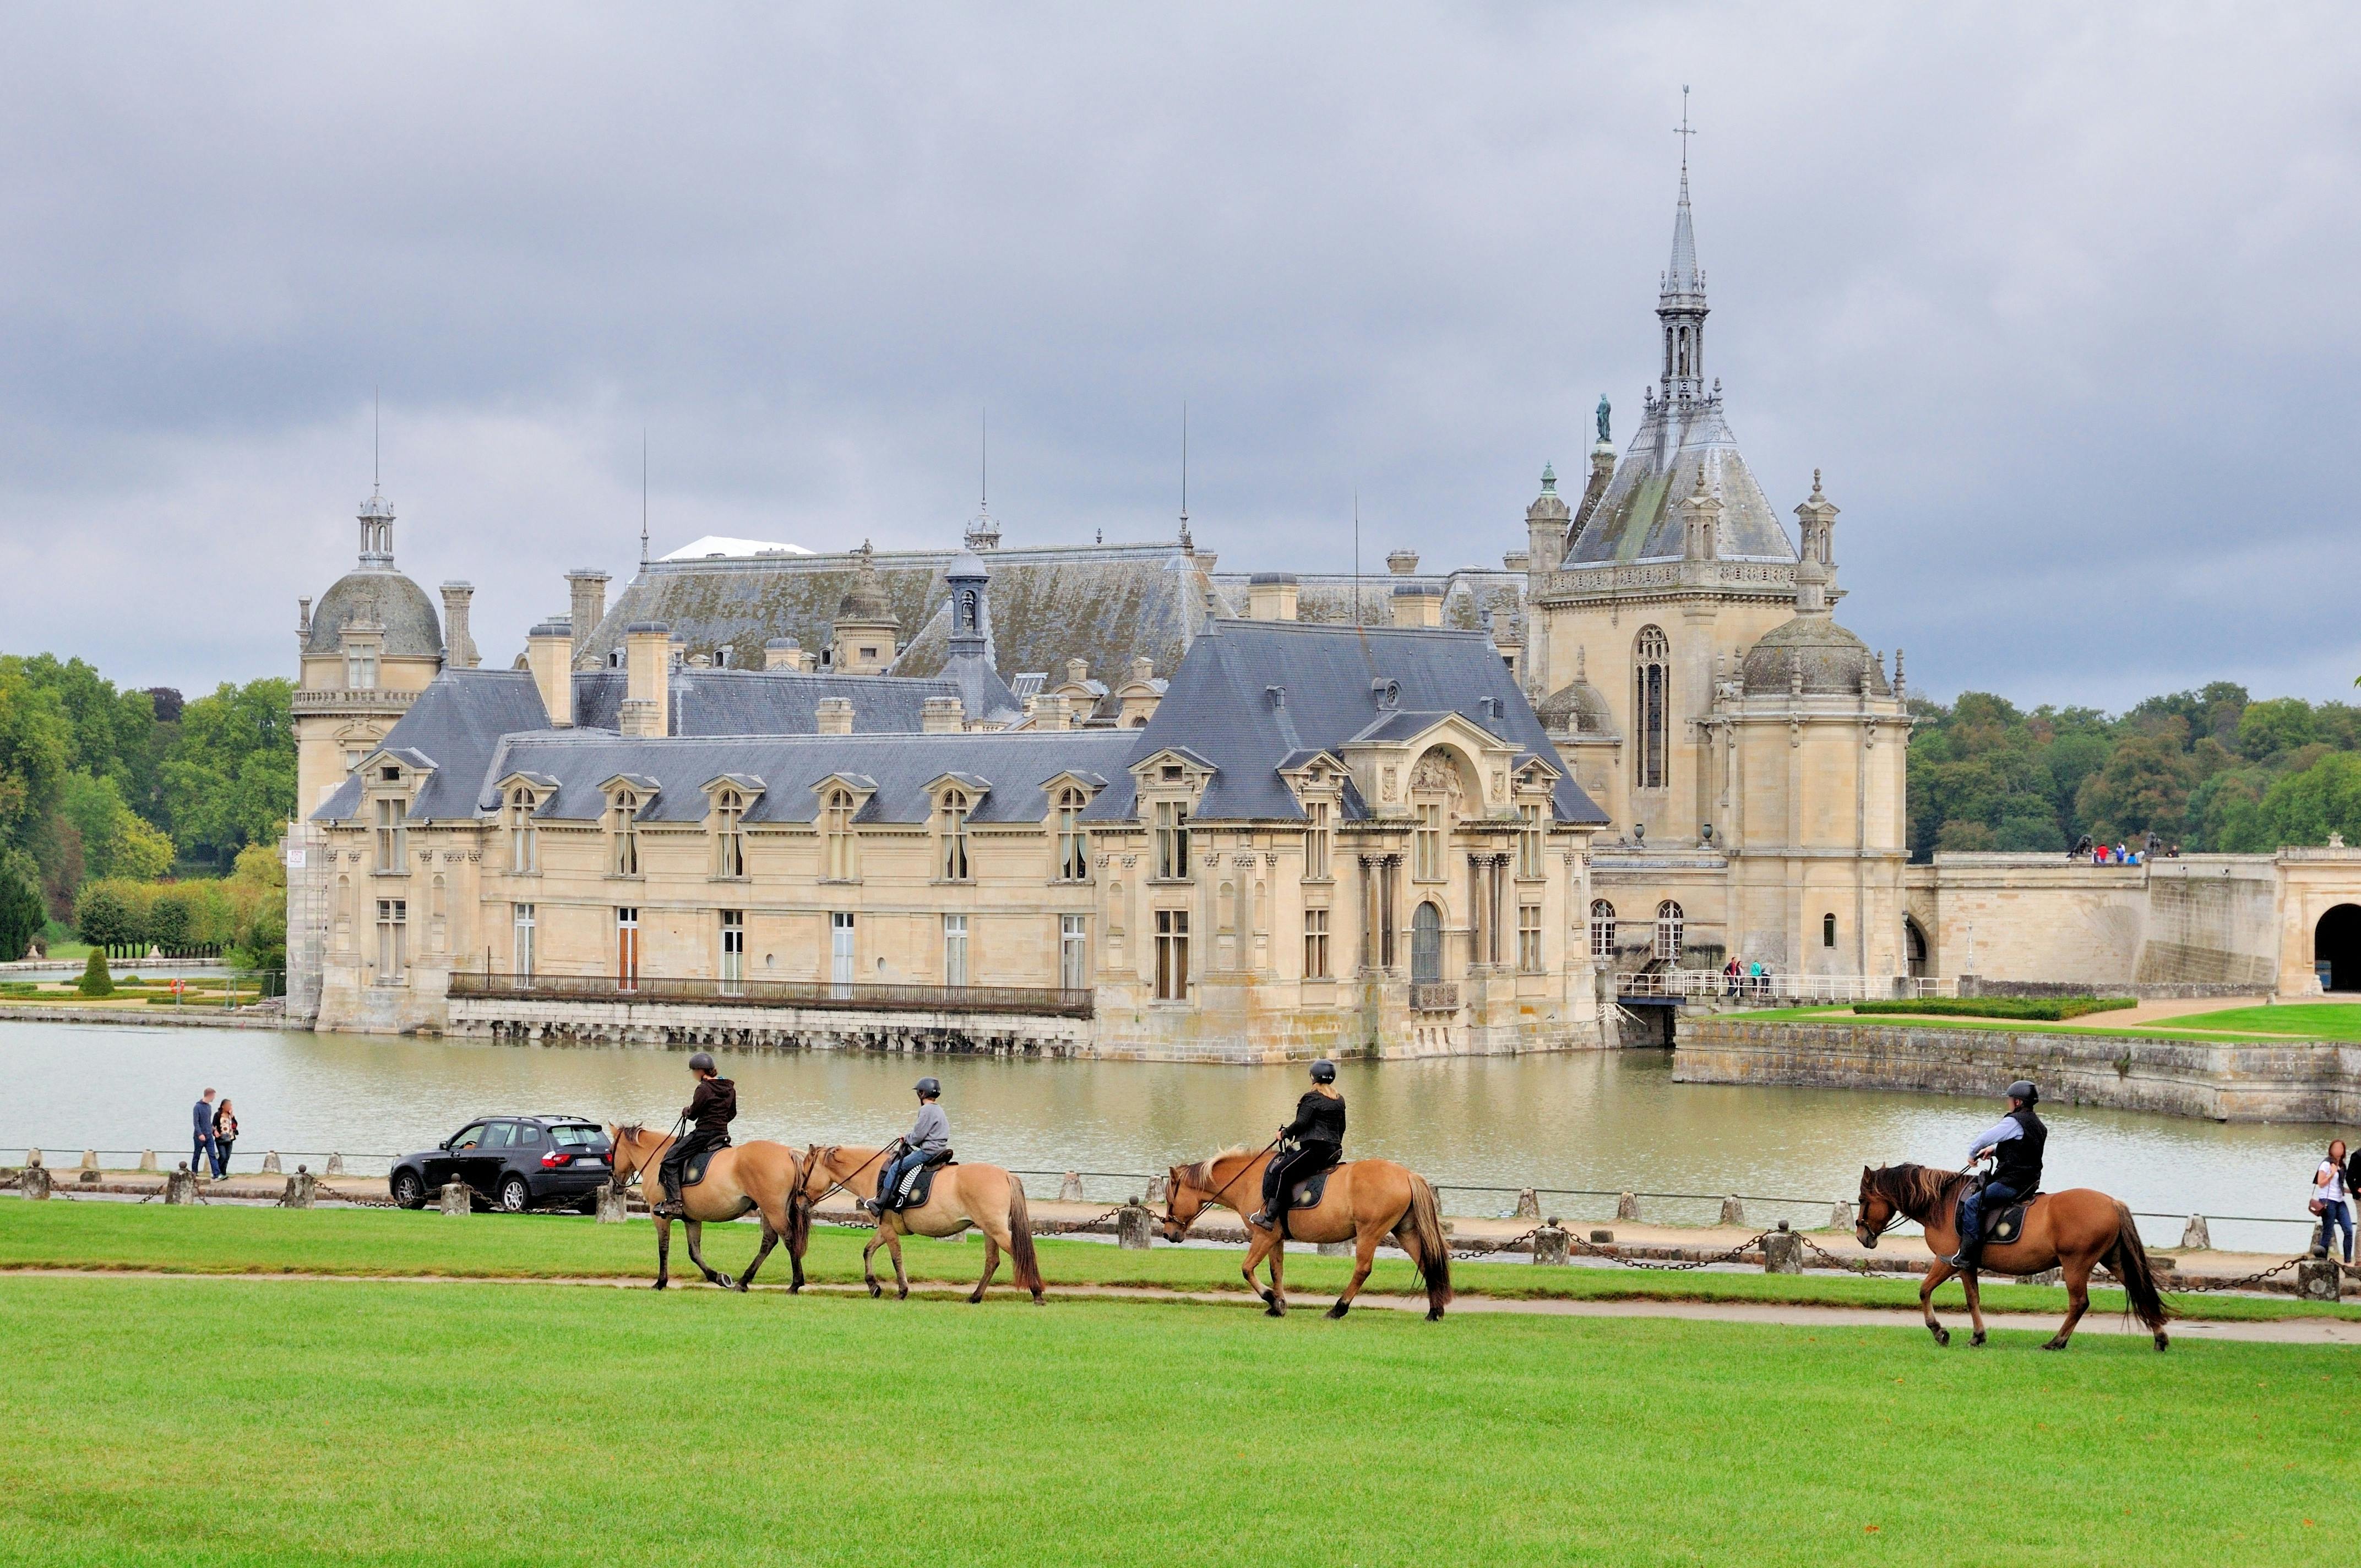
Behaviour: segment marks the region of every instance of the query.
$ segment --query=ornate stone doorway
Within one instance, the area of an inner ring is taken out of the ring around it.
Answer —
[[[2323,989],[2333,992],[2361,992],[2361,905],[2347,903],[2333,906],[2319,920],[2314,932],[2314,964]]]

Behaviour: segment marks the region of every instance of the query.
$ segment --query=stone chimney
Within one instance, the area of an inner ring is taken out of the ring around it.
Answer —
[[[1291,621],[1298,619],[1300,582],[1293,573],[1254,573],[1249,581],[1247,615],[1249,620]]]
[[[1051,693],[1039,693],[1026,699],[1027,727],[1035,730],[1061,731],[1070,729],[1068,703],[1064,697]]]
[[[572,656],[577,662],[606,611],[606,591],[609,575],[597,568],[577,568],[566,574],[570,592],[572,639]]]
[[[1418,553],[1406,549],[1397,549],[1387,555],[1386,560],[1390,572],[1397,576],[1411,576],[1416,574],[1421,558]]]
[[[1088,679],[1088,661],[1082,658],[1074,657],[1065,660],[1064,664],[1066,685],[1083,686]]]
[[[854,707],[850,697],[838,696],[822,699],[817,706],[816,732],[821,735],[848,736],[853,734]]]
[[[475,668],[480,664],[479,653],[472,640],[469,615],[473,591],[472,584],[463,581],[449,581],[440,586],[444,614],[446,668]]]
[[[1443,597],[1439,589],[1422,584],[1405,584],[1395,587],[1392,596],[1392,618],[1395,627],[1438,628],[1442,622]]]
[[[669,733],[669,687],[675,651],[668,626],[661,621],[627,625],[623,635],[627,692],[620,707],[620,724],[623,734],[636,738],[662,738]]]
[[[921,719],[921,732],[932,734],[962,732],[964,727],[962,707],[960,699],[953,695],[927,697],[922,704]]]
[[[803,666],[802,657],[797,640],[792,637],[773,638],[764,642],[763,669],[770,671],[800,672]]]
[[[551,620],[534,626],[528,634],[527,661],[551,728],[570,728],[574,723],[570,630],[565,622]]]

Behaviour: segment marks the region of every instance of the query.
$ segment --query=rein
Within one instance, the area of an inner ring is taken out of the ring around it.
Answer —
[[[1256,1155],[1246,1158],[1231,1179],[1207,1197],[1206,1205],[1221,1201],[1228,1191],[1253,1167],[1255,1162],[1274,1150],[1284,1137],[1283,1133]],[[1167,1211],[1163,1218],[1165,1223],[1184,1230],[1186,1229],[1172,1212],[1173,1197],[1168,1192]]]
[[[847,1182],[861,1174],[884,1156],[891,1145],[881,1147],[861,1165],[853,1169],[849,1177],[834,1179],[829,1188],[808,1200],[814,1207],[840,1190],[848,1190]],[[804,1190],[807,1184],[809,1165],[816,1162],[807,1161],[806,1172],[798,1180],[798,1190]]]

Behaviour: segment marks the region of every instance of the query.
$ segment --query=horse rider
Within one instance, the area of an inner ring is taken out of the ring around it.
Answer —
[[[664,1201],[652,1207],[651,1214],[673,1219],[686,1215],[682,1180],[686,1164],[697,1153],[729,1146],[728,1125],[737,1113],[737,1098],[733,1080],[718,1077],[714,1059],[708,1052],[697,1051],[689,1058],[688,1067],[697,1082],[690,1103],[681,1114],[693,1124],[689,1132],[671,1144],[660,1161],[659,1175],[667,1195]]]
[[[939,1079],[929,1076],[917,1080],[914,1088],[920,1105],[912,1131],[898,1142],[897,1151],[888,1158],[881,1172],[876,1199],[860,1201],[858,1206],[879,1218],[889,1209],[899,1208],[898,1192],[902,1179],[928,1161],[950,1151],[949,1120],[939,1104],[940,1086]]]
[[[1301,1097],[1295,1119],[1279,1131],[1280,1152],[1265,1169],[1263,1211],[1251,1217],[1248,1223],[1281,1232],[1293,1186],[1339,1163],[1346,1124],[1346,1107],[1341,1093],[1334,1087],[1336,1077],[1335,1064],[1323,1058],[1311,1065],[1312,1088]]]
[[[1955,1268],[1972,1268],[1976,1265],[1984,1214],[1988,1210],[2002,1209],[2039,1190],[2048,1129],[2033,1109],[2038,1099],[2036,1084],[2019,1079],[2005,1091],[2011,1109],[2000,1122],[1972,1140],[1971,1161],[1993,1157],[1995,1169],[1980,1185],[1971,1183],[1960,1203],[1959,1252],[1946,1262]]]

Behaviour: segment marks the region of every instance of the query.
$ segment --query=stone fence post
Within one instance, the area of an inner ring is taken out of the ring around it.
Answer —
[[[1849,1200],[1840,1199],[1832,1205],[1829,1228],[1836,1230],[1854,1230],[1857,1224],[1853,1203]]]
[[[1781,1220],[1774,1230],[1765,1235],[1763,1243],[1763,1266],[1766,1273],[1797,1275],[1803,1273],[1803,1256],[1802,1237],[1789,1228],[1788,1221]]]
[[[1519,1191],[1513,1217],[1539,1219],[1541,1215],[1537,1191],[1532,1189],[1525,1189]]]
[[[1152,1238],[1152,1216],[1150,1211],[1136,1199],[1123,1207],[1117,1213],[1117,1234],[1119,1247],[1126,1250],[1147,1250],[1150,1248]]]
[[[2202,1214],[2191,1214],[2188,1219],[2180,1245],[2180,1250],[2212,1250],[2209,1224]]]
[[[1721,1203],[1719,1223],[1724,1226],[1744,1227],[1747,1222],[1742,1202],[1735,1194],[1725,1197]]]
[[[1641,1223],[1641,1212],[1639,1200],[1633,1192],[1624,1191],[1619,1194],[1615,1219],[1619,1222]]]
[[[1565,1266],[1570,1262],[1569,1234],[1562,1228],[1556,1216],[1553,1216],[1534,1233],[1532,1262],[1536,1265]]]
[[[1057,1201],[1078,1203],[1084,1201],[1081,1176],[1077,1173],[1070,1171],[1064,1174],[1058,1194]]]
[[[197,1178],[185,1161],[167,1177],[163,1201],[169,1205],[188,1205],[197,1202]]]
[[[463,1181],[456,1179],[445,1184],[439,1190],[438,1207],[443,1215],[467,1216],[472,1211],[468,1186]]]
[[[322,1172],[324,1177],[333,1177],[345,1174],[345,1166],[340,1153],[332,1152]]]
[[[299,1164],[296,1174],[288,1179],[284,1193],[280,1201],[280,1206],[291,1209],[311,1209],[313,1205],[318,1180],[309,1173],[307,1168]]]
[[[1168,1198],[1168,1178],[1160,1175],[1149,1177],[1142,1201],[1149,1205],[1166,1201]]]
[[[27,1200],[45,1201],[50,1198],[52,1190],[51,1173],[47,1168],[38,1163],[33,1163],[25,1168],[21,1177],[20,1187],[23,1197]]]
[[[153,1149],[143,1151],[137,1168],[138,1171],[144,1173],[157,1173],[159,1169],[158,1158]]]
[[[260,1174],[283,1174],[280,1154],[275,1150],[270,1150],[266,1152],[260,1169]]]
[[[84,1183],[95,1183],[100,1180],[101,1173],[99,1159],[95,1150],[85,1150],[82,1157],[78,1173],[78,1180]]]
[[[2339,1299],[2341,1288],[2341,1268],[2333,1257],[2312,1257],[2301,1262],[2297,1267],[2297,1294],[2301,1299],[2334,1302]]]
[[[598,1223],[623,1223],[628,1219],[628,1201],[626,1188],[610,1181],[598,1190],[596,1217]]]

